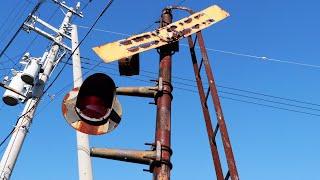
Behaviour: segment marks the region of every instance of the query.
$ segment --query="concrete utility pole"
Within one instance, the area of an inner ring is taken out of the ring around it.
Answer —
[[[43,95],[45,85],[48,79],[54,68],[57,64],[59,51],[62,46],[63,42],[63,35],[68,34],[68,29],[71,19],[72,15],[77,13],[72,9],[74,8],[69,8],[58,31],[57,35],[53,39],[54,42],[44,62],[43,67],[43,72],[39,76],[39,80],[33,87],[32,92],[32,97],[27,100],[24,108],[20,117],[5,151],[2,157],[0,164],[0,180],[6,180],[10,179],[13,169],[21,149],[25,138],[28,131],[32,122],[33,117],[37,107],[38,103]],[[80,5],[78,2],[77,9]],[[32,30],[35,30],[34,26]]]
[[[90,153],[89,140],[89,136],[79,131],[76,131],[77,141],[78,162],[79,180],[91,180],[93,179],[91,162]],[[82,82],[82,74],[80,56],[80,51],[78,45],[79,44],[78,39],[77,25],[72,25],[71,35],[72,43],[72,50],[74,53],[72,57],[73,63],[73,70],[74,88],[79,87],[81,86]]]

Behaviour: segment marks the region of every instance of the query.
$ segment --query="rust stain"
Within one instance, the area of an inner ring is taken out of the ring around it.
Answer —
[[[135,52],[139,50],[139,47],[135,46],[128,48],[127,50],[131,52]]]
[[[208,19],[207,21],[211,23],[215,22],[215,20],[213,19]]]
[[[131,40],[126,40],[118,42],[122,45],[128,45],[132,44]]]
[[[201,27],[199,26],[201,25],[197,24],[193,26],[192,29],[199,29]]]
[[[192,18],[189,18],[184,21],[186,23],[191,23],[192,22]]]

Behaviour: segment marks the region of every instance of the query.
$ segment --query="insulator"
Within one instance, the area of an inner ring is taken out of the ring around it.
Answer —
[[[31,53],[27,52],[23,55],[22,60],[24,60],[24,61],[30,58],[30,54]]]

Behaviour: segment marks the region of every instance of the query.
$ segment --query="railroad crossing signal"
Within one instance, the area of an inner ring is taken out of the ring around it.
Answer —
[[[160,60],[159,71],[159,77],[157,87],[146,87],[126,88],[122,89],[121,95],[129,95],[154,98],[157,106],[155,142],[147,144],[152,146],[151,150],[143,151],[121,150],[120,149],[96,148],[91,148],[91,156],[149,165],[150,167],[149,171],[154,174],[154,179],[170,179],[170,171],[172,167],[171,160],[172,151],[171,146],[171,131],[170,127],[171,121],[171,103],[172,99],[171,70],[171,60],[172,52],[176,52],[177,50],[173,43],[177,42],[183,38],[187,37],[195,76],[207,131],[210,146],[217,180],[239,180],[238,174],[227,129],[209,60],[202,35],[200,31],[226,18],[230,14],[215,5],[194,14],[190,9],[183,7],[169,7],[164,9],[162,13],[161,27],[151,32],[144,33],[93,48],[97,55],[107,63],[119,60],[119,70],[121,75],[136,75],[139,71],[139,53],[159,47]],[[95,135],[102,134],[109,132],[117,126],[121,119],[122,111],[120,104],[117,100],[116,94],[117,90],[112,79],[108,76],[104,74],[99,73],[91,76],[86,79],[80,88],[76,88],[66,95],[63,102],[63,113],[69,124],[76,129],[82,132]],[[225,174],[222,169],[219,152],[216,142],[216,135],[220,131],[223,148],[228,168],[228,170]],[[187,10],[192,15],[172,23],[171,9],[178,9]],[[209,106],[207,106],[208,100],[211,95],[216,115],[217,121],[214,131],[211,120]],[[205,93],[202,80],[200,76],[201,66],[205,69],[209,87]],[[191,37],[195,33],[202,57],[199,65],[195,51],[195,43]],[[116,116],[111,116],[114,111]]]
[[[119,70],[121,75],[136,75],[139,71],[139,53],[175,42],[176,42],[185,37],[189,36],[222,20],[229,16],[229,14],[218,6],[214,5],[173,23],[169,24],[154,31],[144,33],[111,43],[93,48],[94,51],[107,63],[117,60],[119,60]],[[72,90],[64,97],[62,109],[63,114],[69,124],[75,129],[84,133],[95,135],[107,133],[114,129],[120,121],[122,113],[121,106],[116,97],[116,89],[113,81],[109,76],[100,74],[94,74],[85,80],[81,87]],[[106,117],[110,114],[110,108],[114,108],[118,118],[112,119]],[[88,103],[83,106],[80,102]],[[113,103],[114,107],[110,107],[111,103]]]
[[[67,121],[72,127],[81,132],[88,134],[94,135],[98,135],[107,133],[111,131],[117,127],[121,120],[122,113],[122,109],[120,104],[116,95],[116,86],[111,77],[101,73],[97,73],[88,77],[79,88],[75,88],[68,93],[64,98],[62,108],[63,115]]]

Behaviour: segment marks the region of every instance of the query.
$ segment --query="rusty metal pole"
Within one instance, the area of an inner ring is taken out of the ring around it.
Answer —
[[[152,98],[156,97],[157,91],[158,91],[158,87],[117,87],[116,92],[117,95],[131,96],[144,97],[148,97]]]
[[[194,48],[194,43],[191,36],[189,36],[188,39],[189,46],[194,70],[196,78],[197,85],[201,103],[202,108],[205,121],[206,128],[209,140],[210,147],[215,169],[217,180],[224,180],[223,172],[222,170],[221,163],[217,146],[215,139],[215,134],[212,126],[210,114],[208,108],[206,101],[206,97],[201,78],[196,55]]]
[[[235,161],[227,129],[220,102],[218,95],[217,89],[215,84],[214,77],[212,72],[204,42],[201,32],[197,32],[198,41],[199,45],[203,59],[204,67],[205,65],[205,70],[207,74],[210,90],[216,113],[217,120],[219,125],[221,136],[225,152],[231,180],[239,180],[239,176],[237,170]]]
[[[162,148],[161,155],[161,160],[159,163],[155,164],[152,170],[153,174],[153,180],[169,180],[170,178],[171,162],[170,164],[171,150],[170,148],[171,144],[171,104],[172,98],[171,91],[172,93],[171,78],[171,68],[172,64],[171,60],[172,50],[172,45],[168,43],[168,45],[160,47],[160,56],[159,75],[159,79],[162,78],[163,80],[163,90],[156,99],[157,108],[156,123],[155,143],[160,142]],[[162,17],[160,26],[162,27],[167,25],[172,22],[172,15],[170,9],[163,9],[161,18]]]
[[[121,161],[135,163],[150,165],[151,164],[153,160],[152,159],[156,157],[156,151],[148,151],[132,150],[120,149],[100,148],[91,148],[91,149],[90,153],[92,157],[98,157],[108,159]]]

